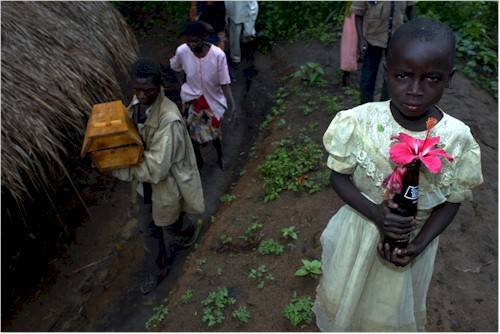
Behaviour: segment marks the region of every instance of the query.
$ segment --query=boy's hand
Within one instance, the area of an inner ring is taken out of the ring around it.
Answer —
[[[416,229],[416,222],[414,217],[405,217],[391,212],[391,209],[395,209],[399,207],[393,200],[389,199],[384,201],[380,205],[382,213],[381,217],[382,217],[378,224],[379,228],[383,234],[393,239],[398,240],[408,240],[411,232]]]
[[[420,254],[422,250],[414,244],[410,243],[407,248],[403,249],[395,248],[391,253],[389,243],[382,244],[384,243],[378,243],[378,252],[381,257],[397,266],[404,267],[410,263],[414,258]]]

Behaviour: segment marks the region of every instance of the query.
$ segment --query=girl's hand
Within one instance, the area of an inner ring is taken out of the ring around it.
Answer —
[[[411,232],[416,229],[416,222],[414,217],[405,217],[391,212],[391,209],[395,209],[399,207],[393,200],[389,199],[390,200],[386,200],[379,205],[379,218],[377,224],[383,235],[396,240],[408,240]]]
[[[412,243],[409,244],[407,248],[403,249],[395,248],[391,253],[389,243],[382,244],[384,243],[378,243],[378,252],[381,257],[397,266],[404,267],[409,264],[412,260],[422,252],[422,248]]]

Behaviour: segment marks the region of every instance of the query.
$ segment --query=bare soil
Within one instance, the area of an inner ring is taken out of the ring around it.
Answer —
[[[319,237],[329,219],[343,203],[329,186],[314,194],[286,191],[275,201],[265,203],[263,185],[257,169],[263,160],[276,146],[276,142],[288,136],[295,139],[302,128],[318,145],[333,116],[320,100],[320,96],[343,96],[342,104],[347,108],[357,104],[353,97],[346,96],[339,85],[338,44],[327,46],[315,41],[280,44],[267,54],[257,54],[245,60],[237,74],[233,90],[240,105],[239,118],[233,125],[224,124],[224,149],[231,162],[230,169],[222,172],[215,165],[215,153],[211,147],[204,148],[206,163],[201,172],[207,204],[204,229],[197,245],[179,254],[172,271],[153,294],[143,296],[137,291],[142,257],[142,242],[136,230],[135,211],[129,200],[130,194],[128,185],[93,172],[94,182],[108,186],[86,190],[85,198],[93,197],[90,207],[92,221],[86,221],[79,229],[74,243],[65,256],[54,261],[57,274],[52,285],[26,302],[8,324],[2,321],[2,330],[15,331],[145,331],[145,323],[153,313],[153,308],[161,303],[168,307],[169,315],[154,331],[318,331],[313,323],[295,329],[283,315],[283,310],[296,291],[298,297],[314,295],[317,279],[293,276],[303,259],[319,259],[321,252]],[[475,192],[474,202],[463,204],[457,217],[441,237],[435,271],[428,295],[428,331],[498,331],[498,325],[498,245],[497,214],[498,124],[497,101],[458,72],[440,104],[443,109],[467,123],[471,128],[482,149],[482,166],[485,182]],[[227,287],[236,304],[227,307],[223,324],[210,328],[202,322],[203,306],[201,302],[218,287]],[[327,73],[329,83],[326,87],[306,86],[295,80],[284,78],[308,61],[320,63]],[[264,224],[260,240],[272,238],[285,246],[283,255],[260,255],[256,250],[259,239],[247,243],[240,237],[253,222]],[[274,104],[274,93],[279,86],[292,93],[286,100],[286,113],[273,121],[269,128],[257,132],[257,126]],[[161,45],[159,35],[142,41],[143,53],[154,56],[164,63],[173,52],[176,41]],[[250,270],[264,264],[275,279],[259,289],[256,281],[248,277]],[[249,310],[251,318],[246,325],[231,318],[231,311],[242,305]],[[295,225],[299,240],[287,241],[281,235],[281,228]],[[309,101],[318,102],[313,112],[305,117],[302,107]],[[226,192],[237,196],[233,202],[220,204],[219,197]],[[180,297],[189,289],[193,289],[194,299],[185,305]],[[221,235],[231,236],[232,243],[223,245]],[[77,269],[99,260],[103,261],[72,274]],[[250,148],[255,141],[255,153],[250,156]],[[215,222],[209,223],[212,214]]]

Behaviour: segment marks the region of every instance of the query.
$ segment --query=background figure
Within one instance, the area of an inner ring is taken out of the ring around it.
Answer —
[[[226,10],[226,14],[228,25],[229,41],[230,63],[233,68],[238,68],[241,61],[241,51],[240,44],[241,40],[246,41],[255,35],[255,23],[258,13],[258,5],[257,1],[224,1]]]
[[[385,54],[388,43],[393,33],[402,25],[405,13],[410,20],[415,16],[414,6],[415,2],[409,1],[352,1],[351,10],[356,16],[356,27],[358,38],[358,47],[363,56],[363,61],[361,73],[360,91],[361,95],[361,103],[371,102],[374,101],[374,94],[377,74],[382,57]],[[388,99],[387,84],[384,76],[381,99],[383,101]]]
[[[226,13],[225,6],[223,1],[192,1],[191,4],[190,17],[191,21],[202,21],[209,24],[213,28],[213,32],[210,33],[207,41],[217,46],[223,50],[225,50],[226,35],[225,30],[226,21],[225,20]]]
[[[200,145],[211,141],[218,154],[217,162],[220,168],[224,170],[224,164],[221,140],[221,128],[223,116],[228,109],[232,114],[235,108],[231,90],[229,73],[225,54],[221,49],[207,41],[208,33],[207,26],[204,22],[196,21],[188,24],[184,32],[187,42],[178,47],[175,54],[170,60],[170,67],[178,73],[179,81],[183,83],[181,89],[181,97],[183,105],[183,115],[186,119],[196,156],[197,163],[200,170],[204,164],[200,149]]]
[[[346,86],[350,84],[350,73],[357,71],[358,51],[358,38],[356,30],[355,19],[355,14],[351,12],[351,0],[346,3],[345,15],[342,34],[341,38],[340,49],[340,67],[343,72],[342,82],[342,86]]]

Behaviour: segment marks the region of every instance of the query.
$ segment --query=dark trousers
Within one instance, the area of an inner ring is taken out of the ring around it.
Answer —
[[[364,56],[362,65],[360,86],[361,104],[374,101],[374,94],[377,75],[382,58],[386,52],[385,48],[378,47],[367,43],[367,48]],[[388,93],[386,80],[384,75],[381,99],[383,101],[388,100]]]
[[[176,232],[180,225],[182,225],[183,215],[181,215],[176,223],[165,227],[160,227],[154,224],[152,213],[152,204],[145,204],[142,196],[138,195],[139,209],[139,231],[143,238],[144,256],[144,265],[146,273],[153,275],[160,275],[171,263],[173,259],[173,249]]]

